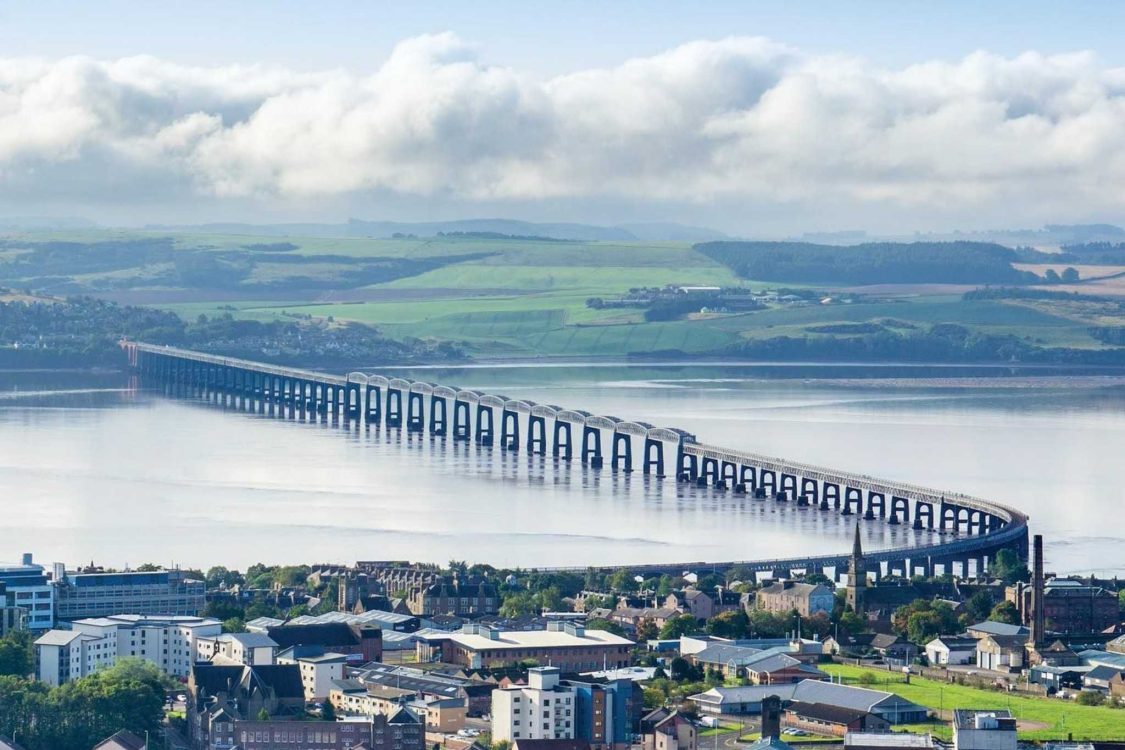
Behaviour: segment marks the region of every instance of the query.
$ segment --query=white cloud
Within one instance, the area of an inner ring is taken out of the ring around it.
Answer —
[[[758,37],[689,43],[656,56],[545,80],[483,62],[477,51],[449,33],[404,40],[376,72],[362,76],[339,69],[308,75],[264,67],[187,67],[149,57],[104,61],[78,57],[59,60],[0,60],[0,197],[58,194],[58,187],[37,183],[38,174],[96,191],[98,172],[144,175],[138,193],[161,181],[191,195],[301,204],[377,192],[440,200],[499,202],[622,200],[698,205],[710,202],[796,205],[813,212],[819,204],[901,210],[931,210],[954,216],[1011,205],[1056,211],[1047,220],[1099,210],[1122,213],[1125,208],[1125,70],[1105,68],[1091,53],[1003,58],[980,51],[956,62],[928,62],[893,71],[854,58],[812,56]],[[117,180],[121,201],[130,200],[128,185]]]

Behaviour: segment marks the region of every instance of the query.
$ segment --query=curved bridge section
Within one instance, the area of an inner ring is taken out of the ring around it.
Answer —
[[[324,415],[489,446],[570,460],[577,458],[594,469],[631,472],[638,468],[646,475],[664,479],[669,469],[676,480],[745,496],[754,500],[793,504],[894,525],[909,524],[915,529],[948,532],[952,537],[936,544],[872,552],[865,558],[881,564],[876,570],[903,575],[950,573],[959,565],[962,575],[985,570],[997,551],[1008,547],[1027,560],[1027,517],[1017,510],[985,499],[703,444],[689,431],[518,399],[451,386],[358,372],[339,376],[123,340],[130,365],[142,375],[239,398],[291,408],[295,413]],[[846,555],[815,555],[774,560],[713,563],[694,562],[637,567],[655,572],[729,568],[736,565],[760,572],[841,570],[846,564]]]

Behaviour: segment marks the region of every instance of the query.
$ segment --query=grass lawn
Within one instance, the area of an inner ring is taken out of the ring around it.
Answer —
[[[905,684],[903,675],[847,665],[821,665],[825,672],[843,677],[845,683],[856,684],[863,673],[871,672],[879,677],[876,684],[863,686],[895,693],[906,699],[935,710],[945,710],[943,716],[948,718],[951,710],[958,708],[1008,709],[1026,727],[1019,732],[1020,738],[1030,740],[1065,739],[1069,732],[1077,739],[1101,740],[1120,739],[1125,735],[1125,709],[1083,706],[1061,699],[1024,697],[959,685],[953,685],[912,676],[909,684]],[[947,739],[951,735],[948,725],[936,728],[926,723],[915,728],[921,731],[931,731]]]

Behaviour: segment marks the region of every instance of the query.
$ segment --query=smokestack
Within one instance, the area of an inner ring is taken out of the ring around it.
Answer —
[[[1033,646],[1037,648],[1042,645],[1044,635],[1043,568],[1044,564],[1043,557],[1043,535],[1036,534],[1033,538],[1032,606],[1031,621],[1031,641]]]
[[[781,731],[781,700],[779,696],[775,695],[771,695],[763,698],[761,702],[761,730],[760,735],[762,739],[775,738],[779,738]]]

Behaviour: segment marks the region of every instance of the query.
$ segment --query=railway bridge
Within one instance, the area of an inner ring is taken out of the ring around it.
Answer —
[[[915,529],[941,531],[948,537],[934,544],[873,552],[866,557],[888,573],[933,575],[938,568],[949,574],[958,565],[962,575],[984,570],[999,549],[1013,549],[1026,561],[1028,549],[1027,516],[1017,510],[989,500],[701,443],[690,431],[445,385],[359,372],[342,376],[130,341],[122,341],[130,366],[144,377],[220,393],[244,401],[288,407],[296,415],[321,415],[511,451],[525,451],[567,461],[576,459],[596,470],[639,471],[660,480],[670,474],[678,481],[746,496],[748,500],[794,504],[892,525],[909,524]],[[819,555],[776,560],[711,563],[689,562],[639,568],[662,572],[743,566],[757,572],[840,570],[847,560],[845,555]]]

